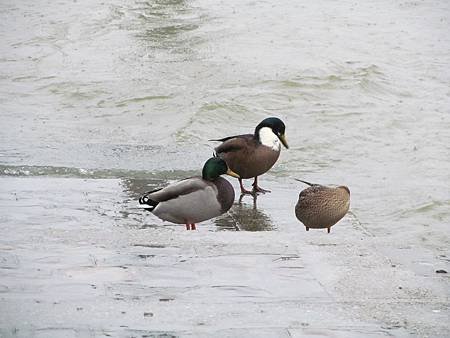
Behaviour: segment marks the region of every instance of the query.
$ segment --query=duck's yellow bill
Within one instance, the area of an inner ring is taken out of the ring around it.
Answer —
[[[240,176],[236,173],[234,172],[230,169],[228,169],[226,173],[228,175],[236,178],[240,178]]]
[[[282,143],[285,147],[287,149],[289,148],[286,138],[284,134],[283,134],[279,136],[279,138]]]

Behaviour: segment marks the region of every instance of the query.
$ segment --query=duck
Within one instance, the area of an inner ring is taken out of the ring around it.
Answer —
[[[223,159],[231,170],[239,175],[238,179],[240,184],[241,194],[253,194],[271,192],[258,186],[258,177],[271,169],[278,159],[281,151],[281,144],[287,149],[289,148],[285,134],[285,125],[278,117],[267,117],[257,125],[253,134],[247,134],[231,136],[220,139],[209,140],[223,142],[214,149],[217,156]],[[254,178],[253,187],[251,191],[246,189],[243,185],[242,179]]]
[[[298,220],[304,224],[308,232],[310,228],[317,229],[326,229],[329,234],[331,227],[343,218],[349,210],[350,202],[350,189],[346,186],[330,187],[318,184],[311,183],[297,179],[296,180],[304,183],[310,186],[300,192],[298,201],[295,207],[295,214]]]
[[[186,224],[186,230],[196,230],[196,223],[204,221],[218,216],[228,211],[231,207],[234,201],[235,196],[234,189],[229,181],[220,176],[224,174],[239,178],[239,175],[230,170],[223,159],[216,157],[212,157],[205,162],[202,171],[202,176],[196,176],[187,178],[169,185],[163,188],[157,189],[146,193],[139,199],[139,203],[143,206],[145,210],[149,211],[162,220],[177,224]]]

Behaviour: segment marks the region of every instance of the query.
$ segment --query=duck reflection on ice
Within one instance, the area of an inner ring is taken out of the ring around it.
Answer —
[[[168,181],[161,179],[152,179],[130,178],[121,178],[121,184],[125,193],[127,197],[125,202],[131,202],[135,204],[137,199],[144,193],[148,191],[152,190],[165,185]]]
[[[146,213],[142,213],[143,209],[138,207],[137,202],[139,196],[146,192],[158,188],[167,182],[161,179],[122,178],[121,179],[121,184],[124,193],[123,202],[119,209],[119,215],[121,215],[121,224],[140,228],[153,227],[157,226],[157,222],[148,225],[145,221]]]
[[[260,231],[269,231],[274,229],[273,223],[269,216],[268,216],[262,211],[257,208],[257,195],[247,195],[241,194],[238,200],[228,212],[227,214],[217,218],[214,221],[220,230],[227,230]],[[244,197],[252,198],[252,203],[243,202]]]

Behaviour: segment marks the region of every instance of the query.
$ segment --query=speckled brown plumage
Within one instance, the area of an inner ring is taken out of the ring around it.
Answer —
[[[312,185],[312,186],[302,191],[299,195],[299,199],[295,208],[296,217],[305,225],[307,232],[309,228],[322,229],[327,228],[329,233],[332,226],[345,216],[349,209],[350,201],[350,192],[347,186],[330,187],[319,185]]]

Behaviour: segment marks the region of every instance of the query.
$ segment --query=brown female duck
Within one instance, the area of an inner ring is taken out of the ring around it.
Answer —
[[[349,188],[345,186],[333,187],[329,187],[316,184],[312,184],[306,181],[298,180],[299,181],[311,186],[300,192],[298,201],[295,208],[296,217],[305,225],[307,232],[309,228],[320,229],[327,228],[329,234],[331,226],[332,226],[345,216],[349,209],[350,201],[350,193]]]
[[[281,120],[275,117],[271,117],[265,119],[256,126],[254,134],[248,134],[232,136],[221,139],[211,140],[224,142],[215,149],[217,156],[225,160],[229,168],[240,176],[239,181],[241,190],[241,194],[255,194],[259,192],[264,193],[269,191],[258,186],[257,181],[257,177],[268,171],[275,163],[279,157],[282,143],[288,149],[288,145],[285,136],[285,125]],[[242,183],[242,179],[247,179],[254,178],[253,187],[252,191],[246,190]]]

